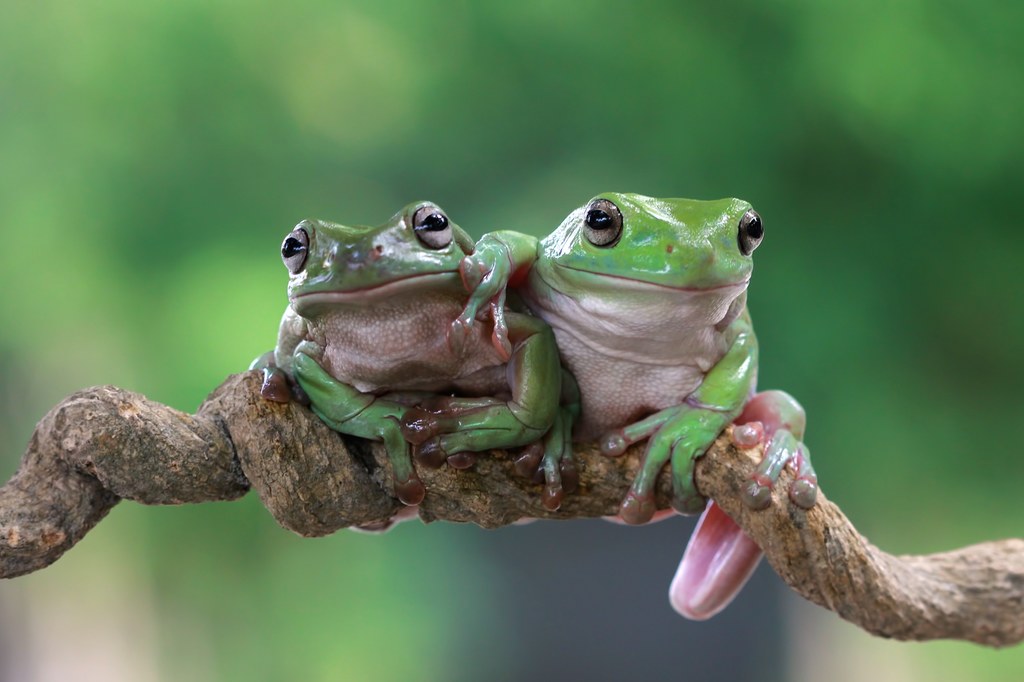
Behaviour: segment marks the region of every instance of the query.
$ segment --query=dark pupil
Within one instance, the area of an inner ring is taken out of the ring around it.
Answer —
[[[592,209],[587,213],[586,220],[586,224],[591,228],[597,230],[602,230],[612,227],[612,217],[605,211],[601,209]]]
[[[747,233],[750,238],[755,239],[760,239],[763,235],[763,227],[760,219],[756,217],[752,218],[747,227]]]
[[[289,237],[285,241],[282,247],[282,255],[287,259],[293,258],[305,251],[305,246],[297,239],[293,237]]]
[[[440,231],[445,229],[448,225],[448,220],[443,214],[437,213],[431,213],[423,219],[420,229],[431,231]]]

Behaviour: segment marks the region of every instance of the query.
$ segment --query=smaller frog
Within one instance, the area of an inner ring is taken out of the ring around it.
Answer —
[[[561,389],[561,370],[552,330],[538,318],[501,309],[491,311],[502,327],[500,338],[486,325],[477,324],[471,332],[451,335],[452,324],[466,305],[467,294],[458,271],[461,261],[475,250],[472,240],[435,203],[419,202],[408,205],[380,227],[353,227],[316,220],[303,220],[287,235],[280,253],[290,275],[288,294],[290,303],[283,316],[273,357],[262,362],[266,372],[264,396],[288,401],[280,380],[282,371],[295,379],[317,415],[334,430],[346,434],[384,442],[391,463],[397,497],[407,505],[419,504],[426,492],[412,465],[410,444],[416,447],[417,460],[432,467],[446,462],[459,469],[473,465],[473,452],[531,444],[551,431],[558,412]],[[560,482],[549,479],[549,488]]]

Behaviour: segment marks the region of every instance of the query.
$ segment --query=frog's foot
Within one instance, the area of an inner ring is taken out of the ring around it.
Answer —
[[[494,235],[487,235],[477,244],[474,252],[463,259],[458,269],[464,286],[469,295],[463,311],[453,324],[450,337],[456,343],[463,341],[469,335],[476,320],[480,318],[482,309],[490,309],[493,324],[492,343],[506,362],[512,356],[512,347],[508,335],[508,329],[504,314],[507,284],[512,272],[513,266],[508,245]]]
[[[711,501],[692,535],[670,590],[670,600],[674,608],[685,617],[697,620],[710,618],[727,606],[743,586],[756,567],[762,555],[760,548],[715,503]],[[805,429],[805,414],[797,402],[785,393],[772,391],[758,394],[748,402],[731,431],[731,439],[736,446],[743,449],[753,448],[767,440],[764,457],[742,494],[744,502],[751,508],[760,509],[771,503],[771,490],[783,468],[788,464],[796,469],[797,477],[789,491],[793,503],[805,508],[813,506],[817,488],[816,479],[805,447],[800,441]]]
[[[711,425],[699,420],[701,412],[688,405],[683,405],[661,411],[641,421],[605,435],[600,442],[602,453],[611,456],[622,455],[629,446],[646,438],[648,442],[640,468],[620,508],[619,516],[628,524],[641,524],[649,522],[656,511],[655,488],[658,475],[668,462],[672,461],[673,492],[672,507],[681,514],[699,513],[706,505],[706,499],[697,492],[693,479],[694,460],[701,455],[717,433]]]
[[[450,456],[465,452],[478,452],[498,448],[514,447],[541,438],[545,429],[532,426],[520,417],[520,412],[513,403],[493,398],[467,398],[439,397],[406,411],[401,424],[402,434],[407,441],[415,446],[417,459],[428,466],[441,466]]]
[[[309,401],[303,390],[282,370],[275,365],[275,352],[271,350],[257,357],[249,366],[249,370],[261,370],[263,375],[260,393],[263,398],[272,402],[287,403],[294,400],[308,406]]]
[[[261,397],[272,402],[287,403],[292,399],[292,393],[286,373],[276,367],[264,367],[262,370],[263,378],[260,390]]]
[[[520,477],[529,479],[536,483],[545,483],[545,488],[542,503],[548,511],[557,511],[560,507],[565,494],[572,494],[578,487],[579,477],[572,451],[571,440],[571,426],[573,419],[570,409],[560,409],[555,422],[542,440],[526,446],[517,457],[515,461],[515,471]]]
[[[771,492],[785,466],[791,466],[797,476],[789,487],[789,497],[794,504],[805,509],[811,509],[816,501],[818,485],[808,449],[801,439],[805,430],[806,418],[802,407],[789,395],[781,391],[767,391],[758,394],[750,400],[737,422],[746,422],[741,426],[734,427],[732,439],[740,447],[752,447],[767,438],[764,458],[752,475],[742,494],[745,503],[750,509],[758,510],[766,508],[771,502]],[[758,426],[762,435],[757,437]]]
[[[324,370],[317,361],[303,352],[301,343],[293,357],[293,370],[297,381],[311,400],[311,409],[329,427],[340,433],[383,442],[392,470],[395,494],[402,503],[410,506],[419,504],[425,496],[425,488],[413,468],[408,445],[402,435],[400,420],[407,408],[374,395],[361,392],[351,386],[338,381]]]
[[[507,362],[512,358],[513,348],[508,333],[508,327],[505,315],[506,290],[502,288],[488,303],[487,308],[490,312],[492,326],[491,343],[503,362]],[[452,323],[448,331],[447,344],[455,355],[461,354],[469,339],[473,336],[478,314],[476,305],[471,300],[464,310]]]
[[[712,501],[707,506],[690,539],[669,591],[670,602],[677,612],[691,620],[705,620],[715,615],[729,604],[755,570],[763,554],[760,548]]]

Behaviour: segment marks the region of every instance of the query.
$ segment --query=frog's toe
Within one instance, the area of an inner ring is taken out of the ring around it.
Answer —
[[[407,410],[402,418],[400,427],[404,439],[414,445],[421,445],[435,438],[440,432],[437,414],[420,407],[412,407]]]
[[[771,504],[772,484],[771,479],[766,476],[755,473],[748,480],[741,492],[741,499],[748,508],[756,511],[765,509]]]
[[[297,355],[304,355],[316,360],[322,358],[324,353],[324,347],[311,340],[307,339],[300,342],[293,351],[293,357]]]
[[[447,344],[449,348],[454,354],[459,355],[465,347],[468,339],[472,336],[474,319],[467,313],[463,313],[457,319],[453,321],[447,332]]]
[[[469,452],[461,452],[451,455],[449,455],[446,460],[449,466],[458,470],[465,470],[470,468],[476,463],[476,457],[475,453]]]
[[[656,503],[653,495],[643,495],[631,490],[620,505],[619,516],[625,523],[632,525],[640,525],[649,522],[653,517],[656,511]]]
[[[569,495],[577,491],[579,484],[579,474],[578,469],[573,458],[569,457],[562,460],[559,464],[563,490]]]
[[[287,403],[292,399],[292,392],[287,375],[281,369],[274,367],[263,367],[263,378],[260,393],[263,398],[272,402]]]
[[[622,431],[619,430],[606,433],[601,438],[599,442],[599,448],[603,456],[616,457],[623,455],[631,444],[627,441]]]
[[[557,511],[561,506],[564,496],[564,490],[560,481],[553,483],[548,483],[545,487],[542,499],[542,505],[549,511]]]
[[[806,478],[799,478],[791,484],[789,491],[789,496],[792,502],[803,509],[810,509],[814,507],[816,503],[818,486],[816,479]]]
[[[701,513],[707,505],[707,498],[696,493],[688,493],[674,494],[671,504],[673,509],[677,512],[684,515],[693,515]]]
[[[731,431],[731,439],[733,444],[737,447],[743,449],[749,449],[755,447],[763,442],[765,433],[763,424],[759,421],[755,421],[744,424],[739,424],[734,426]]]
[[[796,470],[797,476],[790,487],[789,495],[794,504],[805,509],[811,509],[816,504],[818,486],[817,477],[811,462],[810,453],[806,445],[800,442],[796,454],[790,464]]]
[[[420,504],[423,500],[425,496],[425,488],[422,482],[414,472],[402,480],[395,480],[394,485],[396,495],[401,502],[408,506],[414,506]]]
[[[431,469],[438,469],[450,458],[444,448],[440,438],[434,438],[414,446],[413,449],[413,455],[417,462]]]
[[[542,442],[538,441],[524,447],[516,457],[514,464],[514,470],[517,476],[524,479],[533,480],[540,467],[544,452],[544,446]]]

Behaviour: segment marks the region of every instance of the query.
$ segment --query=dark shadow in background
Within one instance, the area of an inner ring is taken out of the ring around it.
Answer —
[[[696,519],[679,517],[641,528],[622,527],[604,521],[542,522],[495,531],[465,528],[458,531],[472,532],[477,551],[493,567],[487,581],[503,581],[493,589],[504,601],[506,632],[513,632],[513,641],[494,643],[495,633],[478,630],[459,633],[460,646],[476,650],[475,667],[459,671],[458,680],[659,680],[768,681],[784,679],[784,639],[780,607],[785,587],[764,561],[739,597],[725,611],[705,622],[690,622],[677,615],[667,601],[667,589]],[[508,649],[517,652],[509,663]]]

